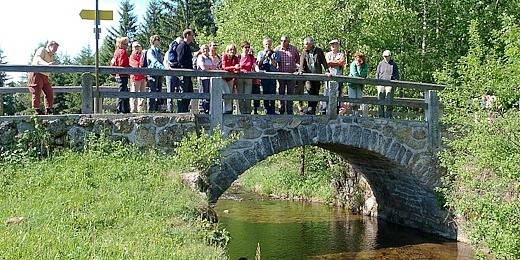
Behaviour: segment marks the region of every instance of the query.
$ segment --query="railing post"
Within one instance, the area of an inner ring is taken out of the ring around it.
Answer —
[[[339,83],[336,81],[327,81],[329,82],[325,82],[325,84],[328,84],[329,92],[329,99],[327,105],[327,109],[326,113],[330,120],[335,120],[337,117],[338,96],[339,91],[338,88]]]
[[[93,112],[93,98],[92,81],[92,77],[90,73],[83,73],[82,76],[82,80],[81,101],[82,99],[81,106],[81,113],[84,114],[92,114]]]
[[[223,91],[223,84],[227,83],[221,78],[212,77],[210,80],[210,128],[211,126],[210,132],[212,133],[214,128],[218,127],[222,128],[223,122],[223,99],[222,95]]]
[[[436,91],[432,90],[425,91],[425,103],[429,104],[425,112],[425,118],[428,123],[428,135],[431,147],[431,148],[436,149],[440,147],[441,138],[439,128],[439,102],[438,97]]]

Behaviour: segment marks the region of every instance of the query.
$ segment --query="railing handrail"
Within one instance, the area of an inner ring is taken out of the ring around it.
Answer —
[[[185,98],[196,99],[210,99],[210,93],[199,93],[155,92],[120,92],[116,86],[100,86],[100,93],[102,98],[162,98],[181,99]],[[424,102],[424,99],[410,98],[394,98],[393,101],[381,100],[374,96],[365,96],[359,99],[346,97],[338,97],[338,101],[354,103],[380,105],[389,105],[420,108],[427,108],[428,105]],[[292,95],[270,94],[223,94],[223,99],[267,100],[308,101],[328,101],[328,97],[319,95],[318,96],[310,95]],[[53,89],[54,93],[81,93],[81,86],[54,86]],[[0,88],[0,94],[30,93],[28,87],[6,87],[4,88]]]
[[[226,99],[300,100],[327,101],[327,117],[332,120],[336,119],[338,101],[346,101],[354,103],[416,107],[424,109],[430,138],[430,145],[437,149],[440,143],[440,136],[438,127],[439,111],[439,103],[436,91],[444,89],[445,85],[399,81],[356,78],[345,76],[332,76],[320,74],[296,74],[276,72],[260,72],[235,74],[224,71],[206,71],[183,69],[166,70],[143,68],[100,67],[99,72],[103,74],[136,74],[174,76],[210,77],[210,93],[168,93],[160,92],[148,93],[120,92],[115,89],[98,88],[99,92],[94,96],[94,92],[91,73],[95,72],[95,66],[60,65],[50,66],[16,65],[0,64],[0,72],[40,72],[63,73],[82,73],[82,89],[74,87],[54,87],[55,92],[81,92],[82,104],[82,114],[100,113],[103,98],[121,98],[138,97],[161,98],[202,98],[206,99],[210,96],[210,123],[212,128],[221,126],[223,122],[222,103]],[[302,95],[280,95],[226,94],[222,93],[223,85],[227,84],[222,78],[243,78],[296,80],[325,81],[331,90],[328,96]],[[424,91],[425,99],[396,99],[392,101],[380,100],[376,97],[351,98],[338,96],[339,82],[348,82],[357,84],[399,87],[418,89]],[[7,92],[0,92],[0,115],[3,115],[2,94]],[[5,90],[15,88],[1,88]],[[16,91],[21,90],[17,87]]]
[[[98,71],[102,74],[138,74],[149,75],[172,76],[210,77],[237,78],[274,79],[295,80],[329,81],[346,82],[369,85],[378,85],[416,89],[423,90],[443,90],[446,85],[427,83],[422,83],[405,81],[389,80],[384,80],[368,78],[360,78],[345,76],[329,76],[322,74],[303,73],[298,75],[293,73],[273,72],[262,72],[240,73],[236,74],[221,70],[208,71],[185,69],[171,69],[167,70],[144,68],[122,67],[100,66]],[[0,64],[0,72],[39,72],[62,73],[95,73],[95,67],[82,65],[54,65],[50,66],[36,65],[22,65]]]

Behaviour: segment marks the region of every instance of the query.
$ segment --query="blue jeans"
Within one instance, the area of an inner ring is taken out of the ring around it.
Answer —
[[[261,81],[263,90],[263,94],[276,94],[276,80],[272,79],[262,79]],[[275,100],[264,100],[264,105],[267,114],[275,114]]]
[[[178,77],[170,76],[165,76],[166,84],[168,93],[179,93],[181,92],[180,87],[180,81]],[[169,112],[173,112],[173,100],[172,98],[168,98],[167,101],[167,111]]]
[[[210,93],[210,79],[202,79],[201,81],[200,79],[200,84],[199,93]],[[210,106],[209,99],[201,99],[199,102],[199,110],[203,113],[208,114],[209,112]]]
[[[193,93],[193,84],[191,78],[192,77],[188,77],[184,76],[181,80],[181,85],[182,93]],[[183,99],[178,101],[177,108],[177,112],[180,113],[184,113],[189,112],[189,107],[191,100],[192,99]]]
[[[279,84],[279,87],[278,91],[280,95],[294,95],[295,91],[296,84],[296,80],[278,80]],[[291,101],[281,100],[280,114],[284,114],[286,113],[290,115],[294,114],[293,113],[293,101]]]
[[[130,113],[130,105],[129,98],[120,98],[118,99],[117,108],[117,113]],[[119,77],[115,79],[119,86],[119,92],[129,92],[128,84],[129,78],[127,77]]]

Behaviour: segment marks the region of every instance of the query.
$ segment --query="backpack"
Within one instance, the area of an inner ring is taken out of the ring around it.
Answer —
[[[139,66],[142,68],[147,68],[148,66],[147,54],[147,50],[143,50],[141,55],[140,62]]]
[[[179,44],[178,42],[174,40],[170,45],[170,47],[168,50],[168,55],[166,56],[172,68],[173,67],[178,67],[178,59],[176,49]]]

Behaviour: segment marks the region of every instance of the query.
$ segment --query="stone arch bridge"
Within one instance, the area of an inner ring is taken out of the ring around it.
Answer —
[[[214,169],[209,177],[209,187],[207,191],[210,201],[215,202],[241,174],[259,162],[274,154],[293,148],[305,145],[315,145],[336,153],[347,159],[354,169],[363,175],[371,187],[376,198],[378,206],[377,213],[379,217],[389,221],[447,237],[456,238],[456,228],[446,223],[450,218],[436,198],[434,190],[440,183],[441,176],[435,154],[437,145],[428,122],[365,118],[346,117],[340,116],[334,119],[323,116],[242,116],[224,115],[222,127],[225,134],[239,132],[240,138],[223,151],[223,159],[220,166]],[[124,139],[141,147],[154,147],[168,151],[189,132],[199,129],[211,129],[209,115],[191,115],[155,114],[136,116],[106,115],[84,115],[44,116],[39,118],[51,135],[51,143],[55,145],[80,145],[87,133],[105,133],[116,138]],[[16,134],[28,130],[34,129],[33,119],[28,117],[3,117],[0,121],[0,145],[5,145],[13,141]]]

